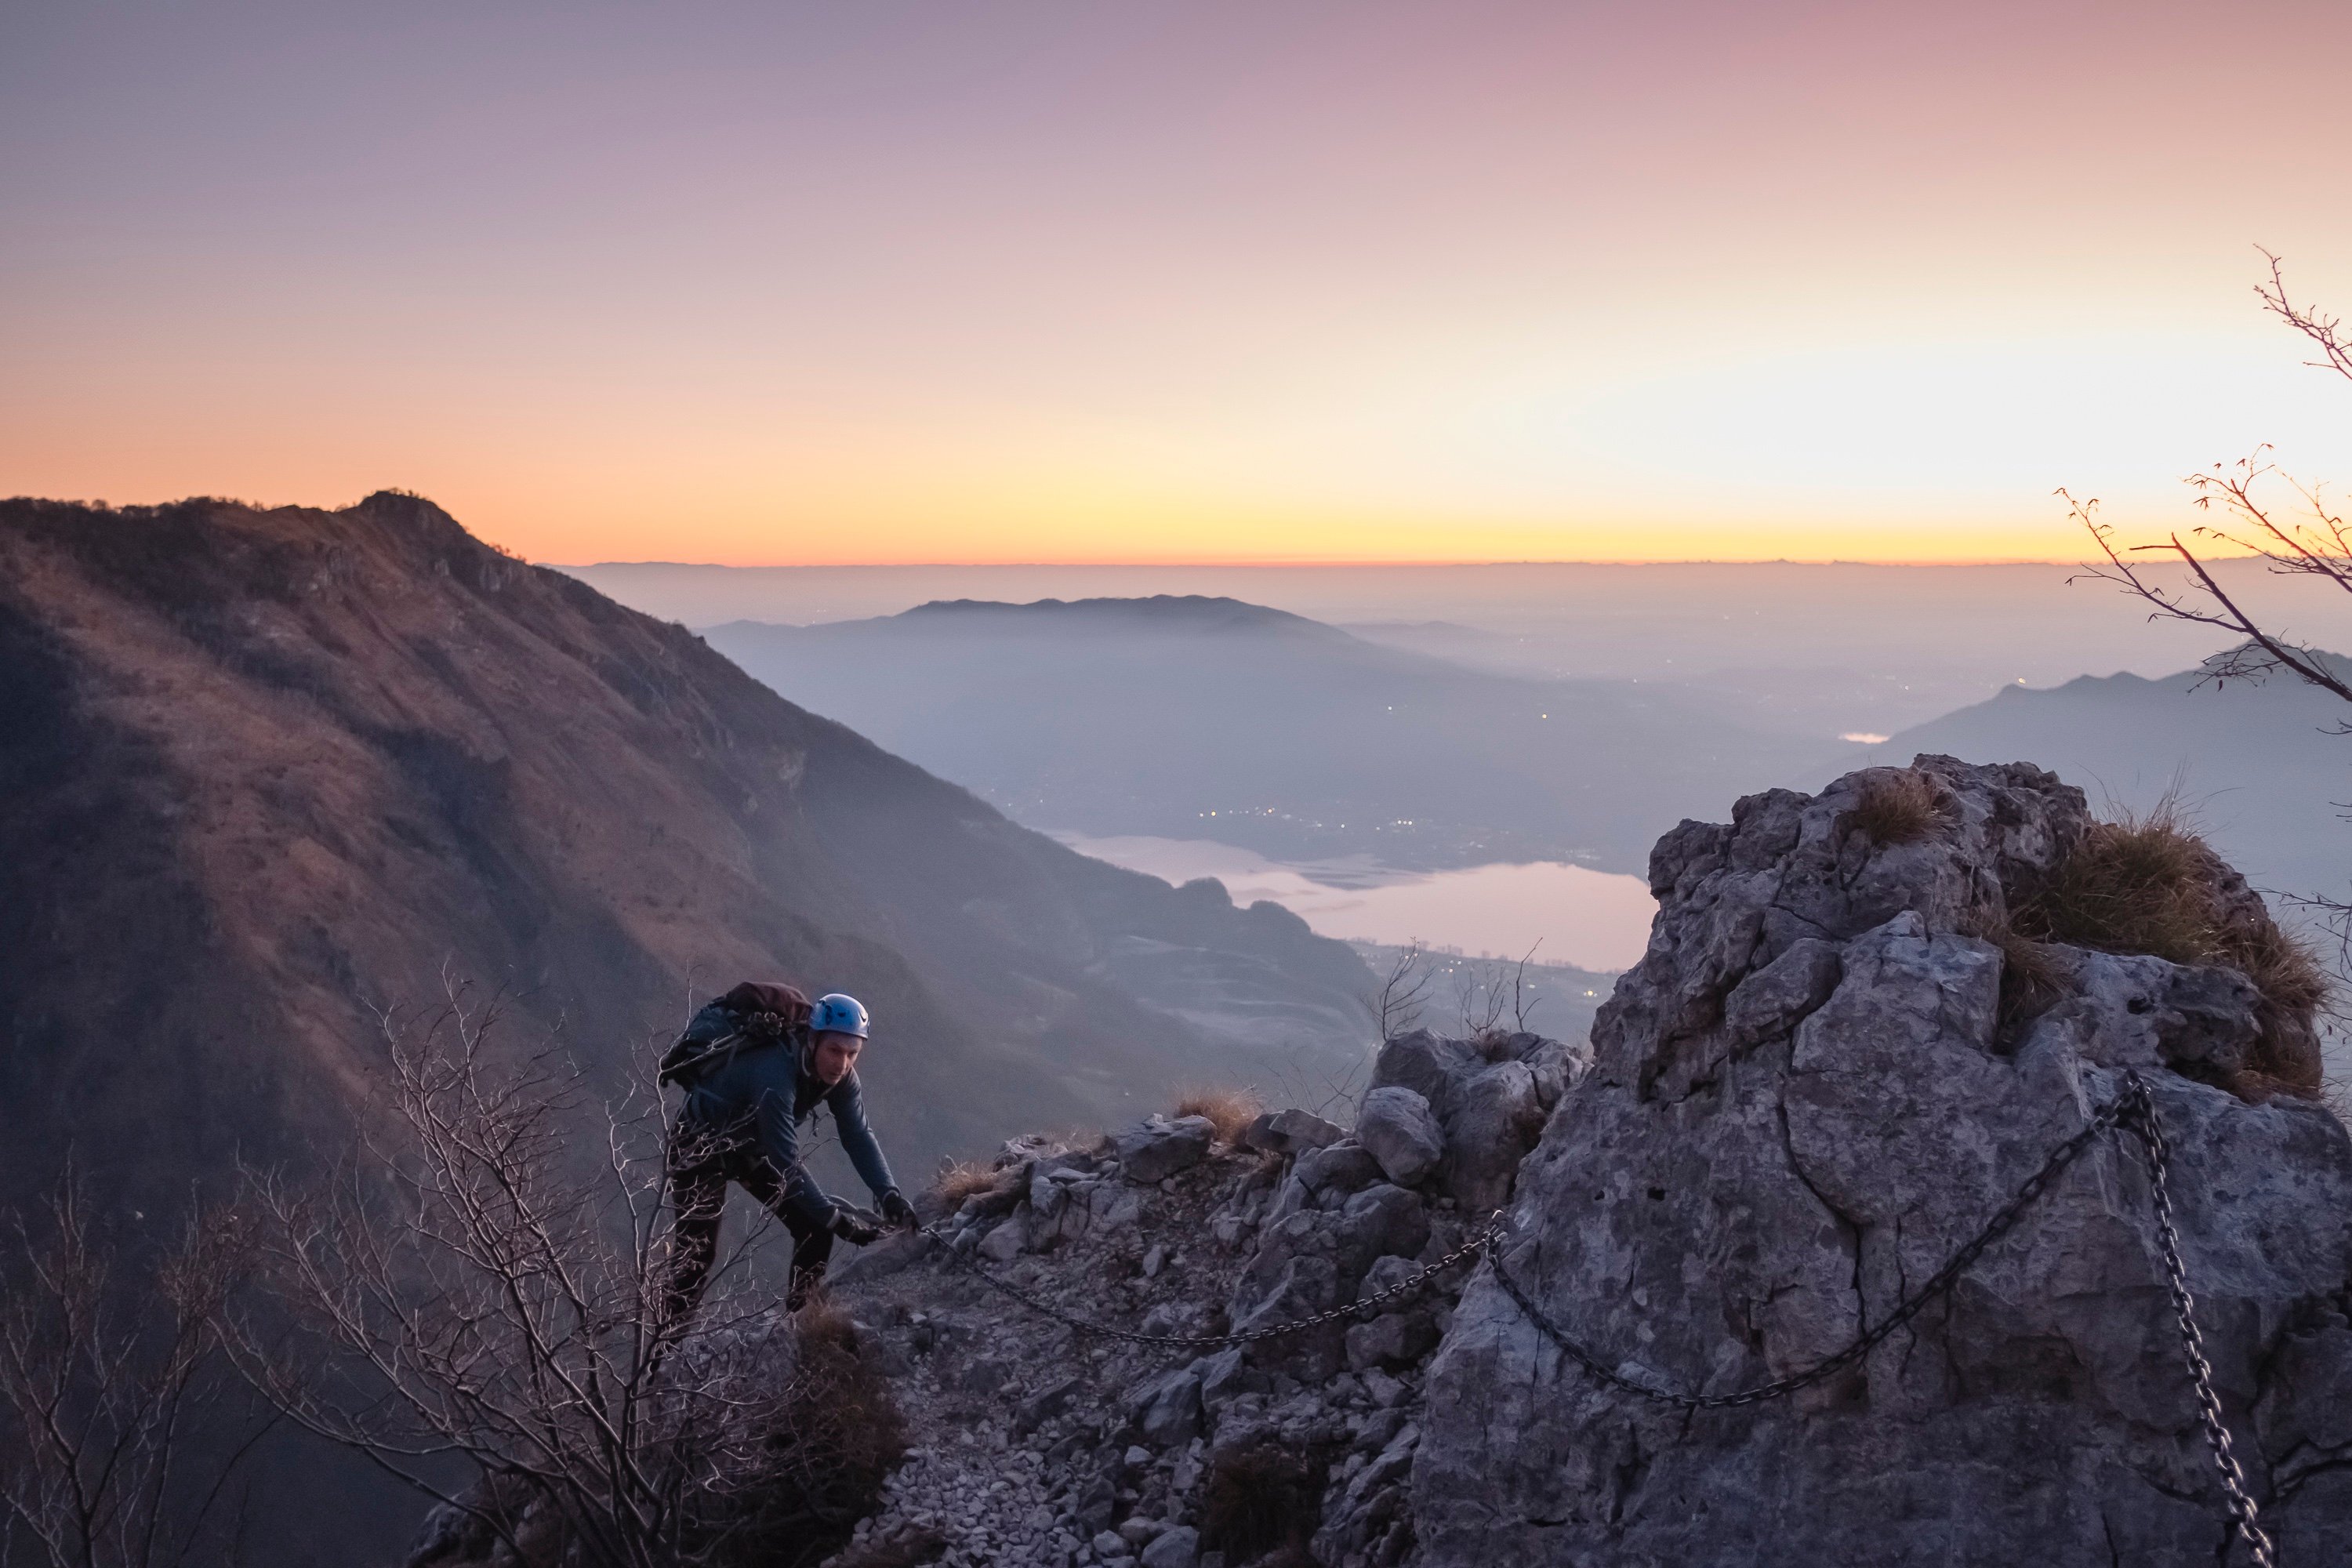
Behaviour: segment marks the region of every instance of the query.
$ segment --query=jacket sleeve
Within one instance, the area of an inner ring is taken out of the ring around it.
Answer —
[[[844,1148],[857,1173],[877,1199],[896,1187],[890,1169],[864,1114],[860,1085],[854,1072],[828,1093],[827,1102],[833,1113]]]
[[[794,1094],[793,1081],[788,1076],[781,1086],[772,1082],[762,1085],[757,1101],[756,1121],[759,1147],[782,1181],[782,1205],[816,1227],[823,1228],[832,1217],[833,1201],[814,1181],[798,1152],[798,1125],[793,1113]],[[788,1057],[789,1053],[776,1052],[776,1057]]]

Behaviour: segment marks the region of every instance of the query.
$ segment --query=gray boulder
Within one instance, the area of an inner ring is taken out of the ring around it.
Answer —
[[[1881,844],[1855,824],[1885,769],[1848,776],[1813,798],[1781,790],[1740,801],[1730,826],[1686,823],[1661,841],[1650,869],[1662,905],[1649,949],[1595,1022],[1595,1066],[1564,1098],[1520,1173],[1506,1264],[1541,1309],[1626,1376],[1692,1391],[1734,1391],[1807,1368],[1883,1321],[2139,1070],[2150,1083],[2173,1150],[2168,1183],[2221,1400],[2284,1563],[2352,1562],[2352,1137],[2322,1106],[2285,1098],[2250,1104],[2209,1083],[2252,1036],[2254,998],[2239,975],[2146,957],[2053,950],[2058,996],[2024,1019],[2004,1008],[2002,950],[1981,939],[2063,859],[2088,821],[2081,794],[2038,769],[1919,759],[1937,819],[1926,836]],[[1791,1399],[1689,1415],[1595,1384],[1530,1322],[1482,1265],[1430,1366],[1409,1498],[1421,1568],[1534,1568],[1538,1564],[2137,1564],[2169,1568],[2221,1562],[2226,1529],[2165,1292],[2144,1167],[2125,1138],[2103,1134],[1957,1282],[1859,1364]],[[1370,1541],[1378,1514],[1370,1491],[1327,1527],[1339,1551]]]
[[[1202,1380],[1198,1373],[1188,1367],[1166,1372],[1143,1381],[1129,1396],[1129,1415],[1148,1445],[1163,1449],[1186,1443],[1200,1434],[1202,1413]]]
[[[1196,1530],[1189,1526],[1174,1526],[1158,1534],[1143,1548],[1140,1558],[1142,1568],[1196,1568],[1199,1555],[1199,1535]]]
[[[982,1258],[1000,1264],[1011,1262],[1027,1247],[1024,1220],[1017,1216],[1005,1220],[988,1232],[980,1244],[979,1250]]]
[[[1444,1128],[1446,1152],[1441,1184],[1444,1191],[1471,1211],[1482,1215],[1500,1205],[1510,1193],[1518,1165],[1539,1136],[1548,1110],[1536,1071],[1523,1061],[1507,1060],[1486,1068],[1459,1087]]]
[[[1114,1152],[1128,1181],[1149,1185],[1199,1164],[1209,1153],[1214,1138],[1213,1124],[1205,1117],[1192,1116],[1170,1121],[1157,1115],[1113,1134]]]
[[[1356,1139],[1370,1152],[1391,1182],[1403,1186],[1415,1185],[1434,1170],[1445,1152],[1444,1133],[1426,1097],[1418,1091],[1400,1086],[1384,1086],[1369,1090],[1360,1110]]]
[[[1543,1038],[1534,1034],[1489,1035],[1475,1041],[1448,1038],[1420,1029],[1390,1039],[1377,1057],[1371,1087],[1406,1089],[1426,1100],[1441,1131],[1445,1152],[1433,1178],[1438,1190],[1475,1212],[1490,1211],[1507,1194],[1518,1163],[1534,1145],[1552,1108],[1591,1064],[1591,1047]]]
[[[1362,1143],[1349,1140],[1301,1156],[1294,1167],[1295,1176],[1309,1194],[1335,1193],[1351,1194],[1382,1179],[1384,1169]]]
[[[1406,1089],[1421,1096],[1442,1117],[1452,1106],[1455,1086],[1486,1068],[1490,1061],[1475,1042],[1440,1037],[1424,1028],[1399,1036],[1385,1042],[1375,1058],[1372,1088],[1393,1087]]]
[[[1345,1136],[1343,1128],[1297,1107],[1258,1115],[1244,1131],[1240,1141],[1244,1146],[1265,1152],[1291,1156],[1328,1146]]]
[[[1347,1330],[1344,1338],[1348,1367],[1359,1373],[1374,1368],[1404,1365],[1416,1361],[1436,1343],[1438,1335],[1427,1312],[1398,1311],[1384,1313]]]

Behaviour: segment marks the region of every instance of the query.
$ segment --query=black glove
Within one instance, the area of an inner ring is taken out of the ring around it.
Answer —
[[[913,1207],[895,1187],[882,1194],[879,1200],[880,1212],[887,1224],[905,1230],[917,1227],[918,1220]]]
[[[867,1224],[845,1206],[835,1205],[828,1228],[836,1237],[860,1247],[871,1245],[881,1238],[883,1232],[876,1226]]]

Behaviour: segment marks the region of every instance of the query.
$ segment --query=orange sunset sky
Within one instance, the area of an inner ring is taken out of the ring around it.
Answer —
[[[1589,559],[2076,559],[2083,546],[2053,488],[2098,495],[2133,530],[2190,522],[2179,476],[2268,440],[2306,478],[2352,479],[2352,388],[2322,376],[2254,301],[2258,243],[2284,254],[2298,289],[2352,311],[2352,97],[2341,89],[2352,12],[2344,5],[1226,4],[912,4],[637,6],[260,5],[9,6],[0,35],[0,492],[149,502],[196,492],[331,506],[387,485],[425,492],[484,535],[538,559],[805,563]]]

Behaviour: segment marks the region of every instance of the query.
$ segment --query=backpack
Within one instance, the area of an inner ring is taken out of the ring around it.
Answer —
[[[801,1032],[781,1015],[769,1012],[740,1013],[716,1001],[700,1008],[659,1063],[657,1081],[663,1085],[676,1084],[689,1089],[703,1078],[734,1059],[742,1051],[791,1041]]]

